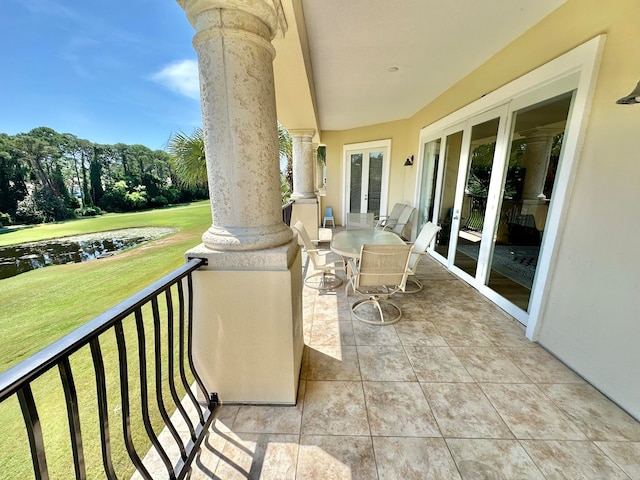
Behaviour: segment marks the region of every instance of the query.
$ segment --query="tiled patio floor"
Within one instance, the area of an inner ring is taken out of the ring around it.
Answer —
[[[403,319],[393,326],[375,327],[351,319],[349,304],[359,297],[345,295],[344,289],[326,293],[303,289],[305,350],[297,407],[223,406],[198,459],[192,478],[244,479],[249,478],[293,479],[526,479],[640,479],[640,425],[541,347],[524,338],[524,328],[430,258],[420,264],[425,289],[419,294],[394,296],[404,311]]]

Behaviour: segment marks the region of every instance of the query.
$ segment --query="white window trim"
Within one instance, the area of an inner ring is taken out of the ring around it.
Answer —
[[[347,186],[350,185],[350,173],[348,157],[348,153],[352,151],[371,149],[384,149],[386,152],[386,159],[383,165],[383,172],[381,182],[381,189],[380,212],[386,212],[388,199],[389,181],[389,176],[391,160],[391,139],[382,139],[373,141],[348,144],[343,144],[342,169],[342,199],[341,212],[344,225],[349,201],[349,195]]]

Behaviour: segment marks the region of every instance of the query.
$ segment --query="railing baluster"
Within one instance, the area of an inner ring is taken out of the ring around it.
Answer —
[[[108,416],[108,404],[106,388],[106,382],[104,366],[99,339],[100,338],[96,337],[90,341],[90,345],[92,356],[96,381],[96,391],[99,414],[102,460],[105,473],[110,480],[117,480],[112,461],[110,445],[110,436]]]
[[[174,360],[174,313],[172,296],[170,287],[165,292],[167,311],[167,322],[168,342],[167,346],[168,358],[168,378],[170,391],[176,407],[181,414],[189,430],[192,442],[196,440],[196,435],[193,424],[182,404],[177,392],[175,383]]]
[[[178,289],[179,305],[180,309],[179,320],[179,369],[182,382],[187,394],[193,403],[199,417],[200,424],[204,424],[205,420],[199,404],[192,391],[186,376],[184,365],[185,351],[185,331],[186,327],[185,322],[185,309],[184,294],[182,282],[177,282]]]
[[[126,448],[132,462],[142,477],[146,480],[153,480],[153,479],[143,464],[138,455],[132,440],[130,411],[129,400],[129,391],[126,346],[122,322],[117,322],[114,327],[118,347],[119,361],[120,385],[122,418],[123,434]]]
[[[198,374],[193,362],[192,348],[193,338],[193,288],[192,275],[190,272],[187,276],[188,296],[188,360],[191,371],[202,393],[203,397],[209,401],[209,396],[203,382]]]
[[[28,384],[18,390],[17,394],[28,436],[34,472],[36,480],[47,480],[49,477],[42,433],[42,429],[30,384]]]
[[[173,437],[180,451],[181,458],[184,460],[187,456],[183,443],[176,429],[167,412],[162,393],[162,358],[161,335],[160,317],[157,297],[152,298],[152,309],[154,325],[154,349],[155,367],[156,389],[156,399],[161,416],[167,428]]]
[[[174,480],[175,476],[173,471],[173,467],[169,458],[154,432],[149,413],[149,406],[147,376],[146,347],[143,318],[141,309],[136,309],[135,314],[136,326],[138,342],[139,362],[140,391],[141,397],[141,411],[144,426],[148,436],[165,466],[170,479]]]
[[[65,357],[58,365],[61,380],[65,396],[68,416],[71,444],[73,456],[76,479],[86,479],[86,473],[84,461],[84,456],[77,395],[69,358]]]

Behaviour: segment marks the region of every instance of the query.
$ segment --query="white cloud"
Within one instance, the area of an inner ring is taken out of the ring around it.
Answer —
[[[182,61],[171,63],[158,72],[151,76],[152,79],[170,89],[190,98],[199,99],[200,92],[199,90],[198,65],[196,60],[182,60]]]

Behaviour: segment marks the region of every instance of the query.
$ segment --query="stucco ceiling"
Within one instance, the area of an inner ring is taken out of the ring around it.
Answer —
[[[565,2],[564,0],[309,0],[301,0],[309,48],[318,119],[322,130],[340,130],[408,118]],[[397,71],[390,73],[390,67],[397,67]]]

